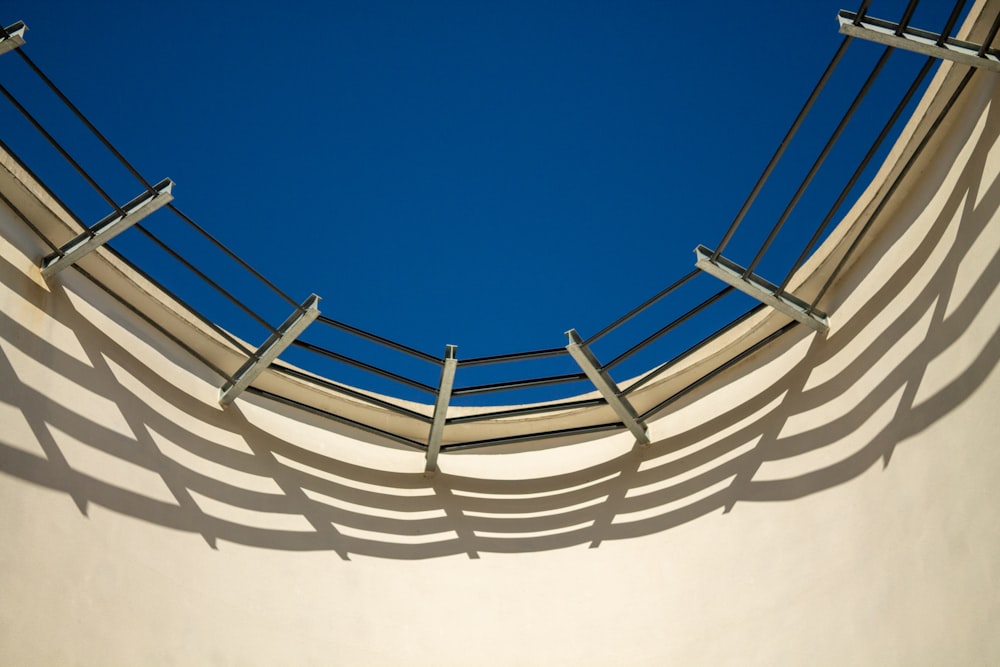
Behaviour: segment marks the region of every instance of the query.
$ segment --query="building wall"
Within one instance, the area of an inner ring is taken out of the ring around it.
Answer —
[[[638,450],[627,433],[560,447],[525,447],[441,457],[441,473],[425,479],[421,455],[259,398],[245,396],[225,411],[217,406],[217,377],[74,270],[46,285],[35,266],[46,250],[9,204],[0,209],[0,663],[16,665],[369,664],[373,665],[1000,664],[999,446],[1000,201],[1000,95],[996,76],[979,73],[824,303],[833,325],[825,336],[799,328],[694,392],[649,425],[654,445]]]

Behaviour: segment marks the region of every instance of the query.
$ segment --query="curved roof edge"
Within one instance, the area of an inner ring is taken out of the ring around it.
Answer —
[[[815,296],[859,234],[866,230],[875,211],[889,211],[904,199],[919,174],[935,162],[934,148],[920,153],[919,148],[936,128],[945,133],[954,116],[939,118],[968,68],[944,61],[872,182],[832,233],[790,281],[789,289],[804,298]],[[256,390],[346,421],[417,442],[425,442],[434,407],[348,387],[351,396],[330,387],[344,386],[299,370],[296,377],[272,368],[255,381]],[[196,316],[115,253],[103,247],[80,261],[79,266],[123,301],[139,309],[151,324],[219,369],[238,369],[246,357]],[[628,397],[640,415],[653,410],[710,373],[750,354],[763,342],[788,329],[789,318],[767,308],[751,316],[708,344],[696,349]],[[621,427],[619,418],[607,404],[560,408],[561,404],[600,396],[596,391],[572,399],[532,405],[547,410],[449,425],[443,444],[516,441],[575,428],[578,432]],[[74,218],[32,173],[5,151],[0,154],[0,191],[46,238],[65,238],[81,231]],[[981,18],[985,0],[978,1],[960,34],[971,41],[982,38],[989,26]],[[837,283],[820,305],[830,313],[831,333],[837,330]],[[494,412],[496,407],[449,407],[449,418]],[[414,416],[408,416],[378,405],[378,401],[404,408]],[[642,379],[641,375],[621,384],[623,389]],[[798,335],[813,335],[800,328]],[[79,280],[76,274],[63,280]],[[40,273],[35,280],[45,285]]]

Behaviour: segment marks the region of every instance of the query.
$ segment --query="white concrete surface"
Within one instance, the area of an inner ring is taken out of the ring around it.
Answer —
[[[46,249],[7,204],[0,206],[0,661],[12,665],[666,665],[955,665],[1000,663],[999,396],[1000,262],[1000,87],[996,75],[977,75],[822,307],[831,314],[831,331],[820,337],[802,327],[707,384],[649,425],[653,445],[635,452],[628,432],[561,447],[522,445],[491,453],[441,456],[438,476],[423,478],[423,456],[261,399],[244,397],[223,411],[214,374],[72,270],[47,286],[36,265]],[[945,66],[871,187],[796,281],[796,289],[815,290],[965,68]],[[82,261],[212,358],[236,367],[240,359],[101,251]],[[0,176],[0,191],[41,229],[70,233],[58,210],[9,159]],[[710,354],[737,348],[784,323],[773,316],[750,323]],[[684,378],[669,377],[638,399],[651,405]],[[308,390],[263,376],[269,387],[304,395]],[[351,405],[361,417],[388,422],[379,412]],[[591,418],[578,413],[552,418],[555,424]],[[313,394],[309,399],[347,410],[333,398]],[[678,373],[687,378],[705,368],[699,361]],[[508,433],[509,424],[477,426]]]

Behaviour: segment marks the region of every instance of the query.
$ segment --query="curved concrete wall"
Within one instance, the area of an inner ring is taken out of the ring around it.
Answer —
[[[1000,662],[1000,533],[997,529],[1000,395],[1000,183],[1000,90],[996,76],[980,73],[971,82],[823,305],[833,316],[830,334],[818,337],[801,326],[688,395],[650,425],[654,445],[637,451],[627,433],[537,451],[528,444],[492,453],[445,456],[438,476],[424,478],[422,456],[257,397],[246,397],[225,411],[217,406],[217,377],[75,271],[46,286],[35,265],[46,249],[10,205],[0,206],[0,591],[0,662],[21,665],[248,664],[497,665],[546,664],[995,664]],[[828,258],[853,237],[871,203],[864,199],[827,245]],[[965,68],[944,68],[931,90],[940,96]]]

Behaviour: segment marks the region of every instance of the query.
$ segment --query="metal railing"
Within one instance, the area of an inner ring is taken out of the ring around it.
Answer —
[[[251,360],[264,355],[248,341],[253,338],[194,304],[191,295],[204,302],[203,288],[263,329],[266,335],[295,351],[296,367],[280,362],[264,363],[280,374],[427,425],[428,440],[419,440],[260,388],[243,377],[250,393],[304,409],[411,447],[429,451],[428,470],[434,470],[436,453],[525,441],[606,432],[628,427],[640,435],[646,421],[658,415],[674,402],[798,325],[795,319],[727,359],[639,413],[630,404],[635,395],[768,307],[762,303],[752,304],[740,292],[754,293],[742,284],[721,285],[698,269],[691,270],[594,334],[580,340],[572,331],[568,346],[462,359],[451,348],[441,357],[321,314],[303,335],[293,336],[252,307],[181,249],[160,237],[152,224],[130,223],[155,249],[185,271],[194,283],[178,283],[168,270],[155,277],[148,272],[158,265],[147,258],[125,257],[108,245],[110,251],[200,320],[235,351]],[[835,195],[830,205],[769,296],[779,300],[787,296],[791,279],[829,232],[831,224],[895,133],[902,117],[924,85],[936,59],[933,54],[922,61],[900,97]],[[895,49],[889,44],[881,54],[788,201],[738,278],[750,281],[860,107]],[[608,405],[619,414],[615,421],[461,442],[440,435],[448,427],[589,408]],[[753,188],[707,261],[718,263],[854,39],[846,35]],[[17,40],[17,24],[0,30],[0,52],[4,43],[123,167],[151,198],[158,192],[28,56]],[[154,215],[156,222],[168,215],[224,257],[276,302],[302,311],[301,305],[170,201]],[[131,215],[13,93],[0,84],[0,94],[112,210],[111,223],[119,224]],[[976,70],[971,68],[886,195],[824,282],[808,299],[806,316],[811,316],[856,249],[889,198]],[[478,411],[448,415],[448,406],[465,398],[572,385],[574,395],[521,405],[484,407]],[[218,366],[143,313],[141,305],[127,302],[78,265],[73,267],[205,364],[231,387],[242,379]],[[670,338],[672,352],[656,352],[655,361],[620,389],[609,373],[647,355],[651,346]],[[336,335],[374,346],[376,361],[364,361],[347,349],[315,341]],[[476,374],[515,366],[536,369],[510,378],[463,384],[477,367]],[[634,328],[637,317],[670,300],[669,312],[650,333]],[[634,341],[614,350],[607,361],[599,363],[589,347],[604,344],[612,334]],[[407,391],[440,404],[433,416],[393,397]],[[957,1],[937,39],[937,46],[947,43],[965,4]],[[64,240],[47,238],[27,219],[57,259],[66,259]],[[999,16],[978,52],[982,58],[997,58],[989,46],[1000,24]],[[897,25],[897,35],[905,35],[917,3],[911,0]],[[386,368],[382,359],[393,353],[406,358],[406,370]],[[869,3],[865,1],[853,17],[853,25],[863,27]],[[90,240],[101,231],[81,221],[67,208]],[[413,374],[442,373],[438,385]],[[24,164],[9,145],[0,146]],[[691,329],[681,337],[673,335],[686,327]],[[355,383],[356,376],[373,379]],[[597,387],[600,396],[586,394]],[[332,363],[337,371],[323,372]]]

